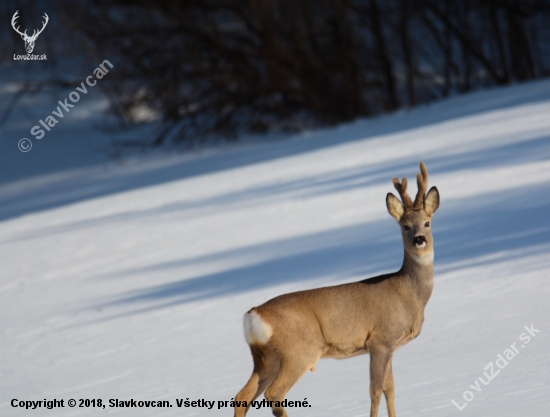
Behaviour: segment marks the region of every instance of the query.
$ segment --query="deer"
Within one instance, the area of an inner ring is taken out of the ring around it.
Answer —
[[[356,282],[284,294],[251,309],[244,316],[244,334],[253,358],[253,371],[251,377],[235,398],[234,417],[244,417],[255,399],[263,393],[275,417],[288,417],[282,403],[287,393],[309,370],[314,371],[320,358],[343,359],[365,354],[370,355],[370,417],[377,417],[382,394],[384,393],[389,417],[396,417],[392,358],[395,351],[419,335],[424,321],[424,311],[433,289],[434,281],[434,245],[431,227],[432,217],[438,208],[440,199],[438,189],[434,186],[426,193],[428,182],[428,170],[422,161],[417,179],[418,191],[413,203],[407,191],[407,178],[393,178],[393,183],[402,200],[389,192],[386,197],[387,210],[400,226],[404,249],[404,257],[401,269],[396,272],[382,275]]]
[[[26,33],[26,29],[23,33],[19,29],[20,25],[16,27],[16,21],[19,17],[18,15],[19,11],[17,10],[13,15],[11,23],[14,30],[19,34],[20,34],[25,43],[25,47],[28,54],[32,53],[34,48],[37,37],[42,33],[46,26],[49,20],[48,16],[45,12],[43,17],[45,20],[41,29],[39,30],[33,30],[33,35],[29,36]]]

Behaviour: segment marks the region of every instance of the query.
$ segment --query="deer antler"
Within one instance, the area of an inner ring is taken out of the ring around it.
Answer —
[[[424,208],[424,200],[427,189],[428,183],[428,172],[424,162],[420,162],[420,167],[421,173],[417,174],[417,180],[418,190],[413,206],[413,210],[419,210]]]
[[[38,36],[44,30],[46,26],[49,21],[49,17],[45,12],[43,17],[45,20],[41,29],[37,31],[38,30],[33,30],[33,35],[29,37],[26,33],[26,29],[23,33],[19,29],[20,25],[16,27],[16,22],[19,17],[18,15],[19,11],[16,11],[12,18],[11,24],[12,24],[13,29],[25,39],[25,40],[34,41]]]
[[[12,19],[11,23],[13,28],[16,32],[22,36],[27,36],[26,33],[26,29],[24,33],[20,31],[19,30],[20,25],[16,27],[16,21],[18,18],[18,9],[13,16]]]
[[[406,177],[403,177],[401,183],[397,177],[396,177],[394,178],[393,179],[393,183],[395,188],[398,192],[399,193],[404,206],[405,211],[412,209],[413,204],[411,199],[407,192],[407,187],[408,183]]]
[[[40,33],[44,30],[46,26],[49,21],[49,18],[47,14],[45,12],[43,18],[45,18],[45,20],[41,29],[37,31],[38,30],[33,30],[33,34],[30,38],[34,40],[35,39],[37,38]]]

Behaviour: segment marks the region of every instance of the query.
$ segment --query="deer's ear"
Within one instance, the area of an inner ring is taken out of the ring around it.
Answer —
[[[432,187],[426,195],[425,197],[424,204],[424,210],[427,214],[431,216],[435,213],[439,206],[440,199],[438,191],[436,187]]]
[[[403,205],[401,201],[391,193],[388,193],[386,199],[386,203],[389,214],[393,217],[399,222],[403,215],[405,210]]]

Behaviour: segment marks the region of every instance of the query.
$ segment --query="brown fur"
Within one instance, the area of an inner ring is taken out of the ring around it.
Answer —
[[[236,400],[251,402],[264,392],[267,400],[282,401],[290,389],[308,370],[313,369],[320,358],[345,358],[368,353],[370,357],[370,375],[371,417],[377,417],[382,391],[386,398],[389,417],[395,417],[393,369],[390,361],[396,349],[419,335],[424,319],[424,309],[430,297],[433,286],[433,240],[431,232],[431,219],[439,204],[439,194],[434,186],[426,196],[428,175],[425,165],[420,163],[421,174],[417,176],[419,191],[413,204],[407,193],[407,180],[394,179],[394,184],[401,197],[402,202],[389,192],[386,200],[389,213],[396,219],[401,227],[404,246],[404,262],[399,271],[353,283],[286,294],[276,297],[253,309],[273,331],[267,343],[250,345],[255,366],[252,375],[246,385],[236,396]],[[284,407],[272,407],[275,417],[287,417]],[[235,417],[244,417],[249,407],[235,407]],[[422,236],[426,244],[418,243]]]

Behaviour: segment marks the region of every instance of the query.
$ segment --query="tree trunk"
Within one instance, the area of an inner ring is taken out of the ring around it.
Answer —
[[[388,110],[393,110],[399,107],[399,102],[396,93],[396,86],[392,63],[389,57],[382,30],[382,26],[380,16],[380,11],[376,0],[369,0],[370,7],[371,29],[375,40],[378,56],[385,81],[387,98],[388,102],[387,106]]]

